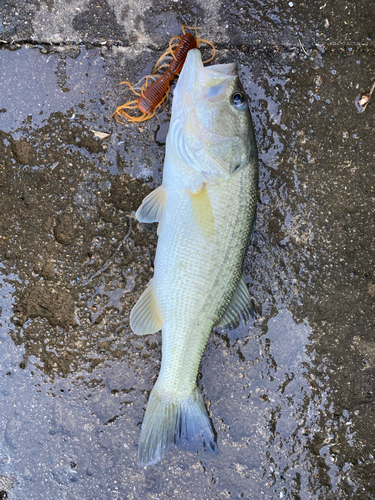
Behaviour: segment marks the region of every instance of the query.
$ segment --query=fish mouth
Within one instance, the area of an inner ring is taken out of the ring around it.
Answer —
[[[179,81],[186,89],[195,87],[195,85],[200,84],[206,85],[211,81],[216,81],[217,83],[221,83],[225,81],[230,81],[238,76],[238,66],[235,62],[223,64],[218,64],[210,66],[203,66],[201,53],[199,49],[191,49],[188,53],[182,70],[179,79]]]
[[[197,97],[212,103],[221,101],[226,96],[228,87],[235,79],[238,79],[238,67],[237,63],[233,62],[232,63],[220,64],[204,67],[200,69],[197,75],[201,85],[201,91]]]
[[[238,75],[238,67],[237,63],[233,62],[232,63],[220,64],[218,64],[210,66],[203,68],[207,71],[229,77],[233,77]]]
[[[198,102],[205,101],[209,103],[215,103],[225,98],[228,87],[235,79],[238,79],[238,67],[236,62],[206,66],[203,65],[201,53],[199,49],[192,49],[188,53],[184,64],[176,85],[173,98],[172,113],[176,121],[178,117],[182,120],[188,119],[192,110]]]

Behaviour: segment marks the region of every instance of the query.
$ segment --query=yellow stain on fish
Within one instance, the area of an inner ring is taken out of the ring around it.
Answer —
[[[196,224],[199,229],[208,237],[212,236],[214,233],[214,222],[211,204],[207,191],[205,182],[200,189],[195,193],[188,191],[190,196],[193,213],[193,217]]]
[[[215,436],[202,396],[197,385],[197,375],[201,359],[213,326],[233,327],[241,316],[251,308],[251,301],[242,272],[243,261],[255,221],[258,178],[258,163],[256,146],[247,98],[238,79],[237,65],[233,63],[203,67],[200,51],[194,48],[188,54],[174,93],[171,121],[167,141],[162,185],[145,199],[136,214],[139,222],[159,222],[158,239],[153,278],[131,312],[130,323],[132,330],[139,335],[153,333],[162,328],[162,361],[159,376],[150,396],[142,426],[138,455],[140,465],[150,465],[160,461],[170,446],[174,445],[192,452],[203,450],[216,452],[217,448]]]

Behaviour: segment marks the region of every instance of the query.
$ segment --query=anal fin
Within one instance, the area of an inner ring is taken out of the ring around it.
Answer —
[[[130,315],[130,325],[134,333],[139,335],[152,334],[158,332],[162,327],[163,323],[157,304],[154,286],[153,285],[153,281],[152,279],[133,308]]]
[[[253,309],[250,295],[248,291],[246,283],[243,274],[240,279],[236,289],[232,297],[231,301],[221,319],[216,326],[218,327],[232,329],[237,327],[239,323],[240,317],[250,317],[253,313]]]
[[[151,223],[154,222],[160,222],[162,219],[164,214],[166,202],[166,191],[163,184],[149,194],[143,201],[136,213],[136,217],[139,222]]]

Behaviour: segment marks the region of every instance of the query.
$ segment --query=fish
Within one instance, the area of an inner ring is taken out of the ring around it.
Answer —
[[[218,452],[216,436],[197,382],[197,377],[201,359],[213,327],[231,328],[236,325],[241,317],[250,313],[252,301],[242,271],[244,258],[255,226],[259,170],[257,150],[248,99],[240,82],[236,63],[221,64],[204,67],[199,49],[191,49],[188,54],[174,91],[170,125],[167,137],[162,184],[145,198],[136,213],[138,221],[144,223],[158,222],[158,240],[154,264],[154,276],[131,311],[130,324],[132,331],[139,335],[152,334],[162,330],[162,359],[159,375],[150,395],[142,425],[138,449],[139,466],[151,465],[160,461],[170,447],[174,445],[189,452]]]

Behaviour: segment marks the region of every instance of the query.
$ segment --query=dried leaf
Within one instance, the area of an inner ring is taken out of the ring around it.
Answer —
[[[362,106],[366,105],[369,101],[371,96],[369,95],[371,94],[364,94],[358,102],[361,106]]]
[[[95,136],[96,137],[100,138],[98,139],[103,139],[107,138],[110,134],[106,133],[93,130],[91,130]]]
[[[361,99],[359,99],[358,104],[363,108],[363,112],[364,111],[369,103],[373,92],[374,92],[375,88],[375,82],[374,82],[371,88],[369,93],[367,94],[362,95]]]

